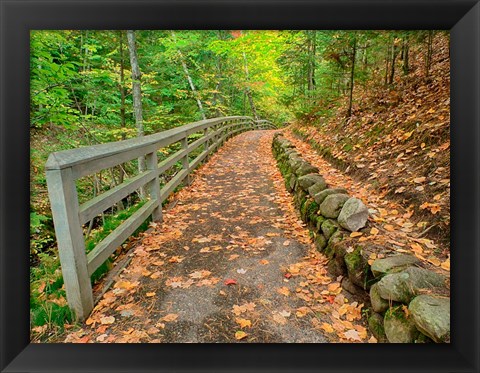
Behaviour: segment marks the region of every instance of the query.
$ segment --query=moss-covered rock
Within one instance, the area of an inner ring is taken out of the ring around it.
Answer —
[[[407,316],[401,307],[393,307],[386,311],[384,319],[384,325],[385,333],[387,338],[390,343],[413,343],[418,338],[419,333],[412,318]]]
[[[293,197],[294,203],[296,208],[300,210],[301,208],[307,200],[307,195],[303,190],[299,189],[298,190],[294,192],[294,199]]]
[[[368,258],[364,257],[361,247],[357,247],[353,252],[347,253],[345,254],[344,259],[347,269],[348,276],[351,281],[356,285],[366,290],[368,286],[369,274],[369,269]]]
[[[417,337],[414,342],[415,343],[434,343],[434,341],[422,333],[419,333]]]
[[[389,257],[375,260],[372,264],[371,267],[372,272],[375,277],[381,277],[389,273],[399,272],[405,269],[410,266],[418,264],[420,261],[415,256],[411,255],[396,255]]]
[[[377,340],[380,343],[384,343],[388,342],[387,339],[385,332],[384,325],[384,318],[378,313],[374,312],[369,316],[368,321],[368,323],[369,329],[373,335]]]
[[[323,179],[323,182],[319,181],[320,182],[317,182],[308,188],[308,192],[311,197],[315,197],[314,196],[327,188],[327,185],[325,181]]]
[[[337,231],[332,235],[328,241],[327,247],[325,249],[325,255],[330,259],[334,258],[336,248],[341,242],[344,238],[344,237],[341,231]]]
[[[443,292],[445,285],[445,277],[429,270],[414,267],[410,267],[402,272],[389,274],[383,277],[378,283],[378,291],[381,297],[386,300],[390,300],[408,304],[413,297],[424,292]]]
[[[347,192],[345,189],[341,188],[337,188],[333,189],[326,189],[314,195],[314,199],[319,205],[325,200],[327,196],[334,194],[347,194]]]
[[[295,189],[297,178],[295,174],[293,173],[292,173],[289,180],[289,191],[291,192]]]
[[[314,174],[319,172],[319,168],[315,167],[304,161],[296,170],[295,173],[296,171],[297,176],[301,176],[314,173]]]
[[[320,233],[316,235],[315,240],[315,246],[318,251],[323,252],[323,251],[327,245],[327,241],[325,237],[321,234]]]
[[[315,230],[316,232],[320,232],[321,230],[321,226],[326,219],[322,216],[321,215],[317,215],[316,219]]]
[[[450,298],[427,295],[421,295],[414,298],[410,303],[408,308],[416,325],[417,329],[438,343],[450,341]]]
[[[310,187],[317,183],[320,184],[326,185],[326,183],[324,179],[321,175],[312,173],[312,174],[303,175],[298,178],[298,182],[299,186],[307,192]]]
[[[329,238],[337,231],[339,227],[337,222],[336,221],[331,219],[327,219],[322,223],[321,228],[322,232],[327,239],[331,239]]]
[[[375,312],[382,313],[388,309],[389,307],[389,302],[383,299],[380,295],[378,291],[378,286],[379,285],[375,284],[371,286],[369,294],[372,307],[372,308]]]
[[[342,194],[332,194],[328,196],[324,200],[320,205],[320,211],[323,216],[329,218],[333,218],[333,219],[337,218],[345,202],[349,199],[348,195]]]

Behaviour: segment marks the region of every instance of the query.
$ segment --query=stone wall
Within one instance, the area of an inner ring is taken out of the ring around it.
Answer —
[[[354,197],[349,196],[346,190],[341,188],[329,188],[318,169],[304,160],[289,140],[284,138],[281,133],[276,133],[273,140],[272,149],[280,170],[285,180],[285,187],[293,195],[294,203],[300,213],[302,219],[313,233],[316,248],[329,259],[328,268],[333,275],[344,275],[341,287],[353,294],[361,292],[368,294],[371,304],[368,320],[369,328],[379,342],[404,343],[450,342],[450,302],[447,278],[435,272],[422,268],[423,263],[411,255],[396,255],[390,250],[370,244],[354,242],[349,238],[351,233],[367,228],[369,211],[362,201]],[[384,258],[372,260],[379,252],[387,252]]]

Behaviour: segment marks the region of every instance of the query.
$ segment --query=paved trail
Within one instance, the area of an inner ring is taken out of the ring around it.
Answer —
[[[307,231],[296,216],[271,153],[272,131],[252,131],[240,135],[228,141],[195,176],[193,184],[181,191],[176,197],[176,205],[165,213],[164,223],[157,226],[140,240],[128,267],[123,270],[110,290],[106,293],[82,328],[72,332],[66,337],[65,342],[326,342],[338,339],[331,328],[325,328],[324,322],[330,323],[334,305],[348,304],[336,282],[326,274],[324,257],[312,250]]]

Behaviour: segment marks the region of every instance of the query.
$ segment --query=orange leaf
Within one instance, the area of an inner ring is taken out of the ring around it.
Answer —
[[[364,234],[361,232],[352,232],[350,235],[351,238],[362,236]]]

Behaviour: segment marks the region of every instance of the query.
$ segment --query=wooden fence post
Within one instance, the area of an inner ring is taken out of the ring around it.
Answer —
[[[182,159],[182,168],[186,170],[187,170],[187,174],[184,180],[184,185],[188,185],[191,183],[191,179],[189,167],[189,154],[187,153]],[[181,145],[182,149],[187,149],[188,147],[188,137],[186,137],[181,140]]]
[[[48,190],[55,230],[66,293],[68,304],[74,313],[77,320],[84,320],[89,314],[93,308],[93,299],[91,282],[87,267],[87,260],[84,239],[78,213],[78,200],[75,182],[73,178],[71,167],[63,169],[52,169],[46,171]]]
[[[146,155],[146,165],[148,170],[157,174],[155,178],[148,183],[147,188],[149,195],[151,200],[157,201],[158,205],[152,212],[152,220],[156,222],[160,222],[163,220],[162,205],[160,198],[160,190],[158,170],[158,165],[157,152],[155,151]]]

